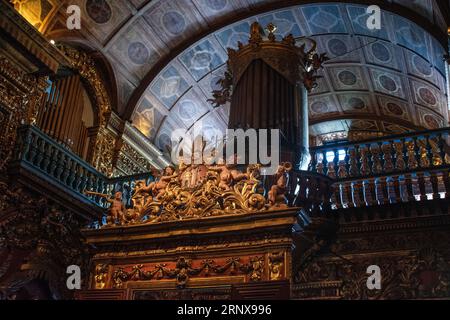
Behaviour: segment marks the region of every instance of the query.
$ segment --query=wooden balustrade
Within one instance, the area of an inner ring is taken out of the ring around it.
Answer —
[[[106,200],[98,196],[90,196],[83,193],[87,190],[110,195],[117,191],[123,192],[124,201],[127,205],[131,205],[131,191],[136,181],[141,180],[153,181],[153,177],[150,173],[114,178],[108,178],[91,166],[78,156],[51,138],[34,126],[25,126],[19,129],[15,155],[15,160],[22,162],[33,168],[46,177],[90,200],[94,203],[103,207],[107,206]]]
[[[313,148],[311,150],[312,159],[309,167],[309,171],[325,175],[335,180],[332,198],[332,208],[336,209],[378,205],[446,198],[450,195],[449,175],[450,163],[450,128],[386,137],[353,143],[340,143]]]
[[[289,175],[289,183],[287,187],[288,206],[301,207],[311,216],[329,213],[331,209],[341,209],[442,199],[450,197],[450,142],[449,129],[443,129],[354,143],[328,145],[311,149],[312,157],[309,171],[292,171]],[[17,161],[25,163],[49,178],[103,207],[108,206],[105,200],[98,196],[89,196],[84,194],[85,190],[112,195],[116,191],[122,191],[125,204],[131,207],[131,197],[136,181],[143,180],[149,182],[154,179],[150,173],[110,179],[106,177],[75,154],[33,126],[23,126],[19,131],[15,155]],[[270,178],[263,181],[266,193],[275,182]]]

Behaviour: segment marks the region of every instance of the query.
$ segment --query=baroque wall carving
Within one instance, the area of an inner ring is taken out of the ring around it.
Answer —
[[[5,168],[6,164],[9,160],[16,140],[16,132],[18,127],[23,124],[31,124],[35,123],[39,106],[44,95],[44,91],[47,85],[45,76],[40,78],[33,75],[29,75],[20,70],[10,61],[5,57],[0,54],[0,127],[3,133],[0,138],[0,171]]]
[[[69,265],[77,265],[81,267],[82,277],[87,275],[89,260],[89,250],[79,231],[82,225],[74,214],[42,197],[38,197],[28,192],[21,187],[12,187],[0,181],[0,257],[6,257],[0,260],[0,299],[14,299],[21,290],[34,280],[44,280],[53,296],[48,298],[70,298],[73,294],[66,288],[66,270]]]
[[[297,298],[320,299],[405,299],[446,298],[450,297],[450,252],[446,245],[450,240],[450,233],[443,231],[419,232],[389,234],[383,234],[379,233],[340,239],[325,253],[318,254],[301,268],[294,277],[294,294]],[[382,276],[381,285],[381,290],[368,290],[367,285],[368,276],[367,268],[372,265],[380,266]]]

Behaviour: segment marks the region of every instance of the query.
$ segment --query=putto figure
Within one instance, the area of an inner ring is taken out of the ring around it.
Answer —
[[[289,181],[289,177],[288,173],[292,170],[292,165],[289,163],[284,163],[279,166],[277,171],[275,175],[276,182],[271,188],[268,194],[269,206],[286,206],[287,200],[286,196],[288,183]]]
[[[179,175],[175,172],[175,168],[171,166],[169,166],[165,168],[163,173],[160,177],[158,181],[150,183],[149,185],[145,187],[141,187],[137,190],[135,192],[143,193],[147,193],[149,194],[156,200],[160,199],[164,194],[167,186],[171,180],[177,178],[178,176]]]
[[[85,193],[89,195],[99,196],[100,197],[105,198],[107,202],[111,204],[108,209],[107,224],[109,226],[118,224],[121,225],[126,222],[126,210],[122,197],[122,192],[115,192],[113,197],[109,196],[111,195],[94,192],[86,191]]]

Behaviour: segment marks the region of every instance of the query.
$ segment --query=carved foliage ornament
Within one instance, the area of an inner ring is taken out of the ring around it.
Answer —
[[[267,200],[264,194],[264,189],[260,177],[260,165],[249,165],[245,173],[243,173],[233,166],[225,164],[217,165],[185,165],[181,162],[177,171],[172,167],[167,167],[156,182],[146,185],[144,181],[137,182],[132,195],[133,208],[124,210],[118,215],[113,213],[111,209],[107,212],[109,217],[107,226],[133,224],[151,223],[192,219],[223,215],[252,213],[287,207],[287,199],[285,195],[288,191],[285,172],[293,167],[289,164],[283,164],[279,168],[275,183],[271,188]]]
[[[199,275],[208,276],[220,275],[225,273],[230,275],[239,274],[247,275],[250,281],[261,281],[264,271],[264,257],[258,256],[250,258],[248,263],[242,263],[240,258],[228,258],[225,263],[220,265],[215,263],[214,260],[203,260],[198,267],[193,267],[192,260],[181,257],[177,259],[175,269],[167,268],[167,264],[163,263],[157,264],[153,270],[144,270],[144,265],[140,264],[133,266],[131,271],[126,271],[123,267],[119,267],[112,273],[112,284],[114,288],[123,288],[124,283],[130,281],[142,281],[168,279],[175,279],[178,288],[184,288],[188,282],[190,277]]]
[[[110,116],[111,112],[111,104],[101,76],[96,67],[93,59],[88,54],[66,46],[60,48],[69,60],[73,68],[77,70],[83,78],[87,81],[89,90],[93,93],[99,113],[99,122],[101,127],[105,127]]]
[[[3,116],[0,116],[0,130],[4,130],[0,138],[0,172],[4,170],[7,162],[9,161],[15,143],[17,128],[23,124],[34,124],[36,120],[41,100],[44,96],[44,91],[47,85],[46,78],[27,74],[16,68],[6,57],[0,56],[0,112]]]
[[[384,256],[364,257],[350,261],[323,258],[319,258],[310,263],[296,275],[295,281],[303,288],[297,293],[298,297],[311,297],[320,298],[317,292],[309,290],[312,284],[323,289],[338,283],[340,297],[346,299],[369,299],[373,300],[384,299],[410,299],[433,298],[442,298],[450,296],[450,263],[441,252],[433,249],[425,248],[409,255],[391,256]],[[368,277],[366,268],[371,265],[378,265],[382,271],[382,290],[369,290],[366,284]]]
[[[83,271],[88,271],[89,247],[85,245],[84,239],[80,232],[81,224],[72,213],[66,211],[56,205],[47,202],[46,198],[37,198],[31,195],[20,187],[10,188],[7,184],[0,182],[0,241],[15,253],[26,254],[20,258],[24,263],[15,270],[11,270],[7,278],[0,277],[0,288],[6,288],[3,294],[9,296],[34,279],[38,275],[44,275],[49,282],[52,293],[61,298],[70,298],[71,294],[65,285],[67,277],[66,268],[70,265],[79,265]],[[0,262],[0,269],[9,268],[7,259]]]

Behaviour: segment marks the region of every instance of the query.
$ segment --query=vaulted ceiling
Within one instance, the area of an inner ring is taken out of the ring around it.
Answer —
[[[447,29],[442,13],[434,0],[411,0],[382,1],[382,29],[371,31],[366,27],[367,16],[366,11],[367,5],[334,3],[308,4],[304,1],[248,0],[122,0],[118,1],[96,0],[71,0],[70,4],[78,4],[82,10],[82,29],[78,32],[68,31],[65,24],[64,6],[56,7],[59,12],[51,22],[40,26],[50,38],[79,44],[102,53],[111,66],[111,82],[117,90],[117,113],[132,122],[149,140],[163,150],[170,141],[170,133],[177,128],[190,128],[199,121],[206,127],[226,129],[229,106],[214,109],[207,101],[218,78],[222,75],[227,58],[226,47],[236,47],[237,41],[246,42],[250,24],[256,20],[265,25],[271,22],[277,24],[279,37],[292,33],[300,42],[303,37],[315,38],[319,45],[319,51],[328,53],[330,59],[322,73],[323,77],[310,97],[310,109],[312,132],[317,135],[355,130],[395,133],[422,128],[433,128],[448,125],[448,106],[446,100],[443,55],[445,51],[442,38]],[[52,0],[42,0],[41,3],[56,3]],[[401,12],[403,17],[392,12]]]

